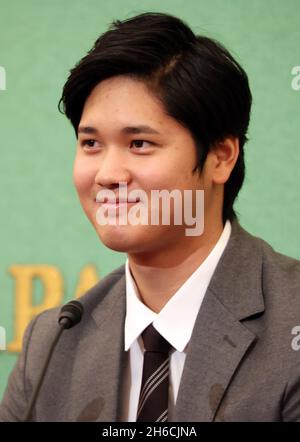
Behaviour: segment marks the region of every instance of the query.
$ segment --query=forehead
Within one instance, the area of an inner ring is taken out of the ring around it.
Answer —
[[[158,108],[160,111],[164,111],[163,105],[159,99],[152,93],[143,81],[126,76],[119,75],[102,81],[95,86],[88,97],[85,102],[85,107],[89,107],[93,105],[97,105],[100,101],[105,103],[107,105],[130,106],[134,106],[135,103],[140,102],[147,102],[147,106]]]
[[[147,133],[160,134],[163,127],[166,130],[183,129],[179,122],[167,114],[162,102],[151,92],[145,83],[140,80],[131,78],[127,76],[117,76],[102,81],[95,86],[88,97],[84,105],[79,128],[85,128],[85,134],[89,131],[88,127],[106,124],[106,126],[113,125],[123,128],[123,133]]]

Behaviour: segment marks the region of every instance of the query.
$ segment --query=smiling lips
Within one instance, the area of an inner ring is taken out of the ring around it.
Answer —
[[[140,198],[138,198],[134,200],[124,199],[116,197],[117,198],[111,199],[110,199],[106,197],[102,200],[104,201],[100,201],[96,198],[95,197],[95,202],[98,203],[102,203],[100,204],[112,207],[115,206],[117,207],[121,205],[132,204],[134,204],[140,202]]]

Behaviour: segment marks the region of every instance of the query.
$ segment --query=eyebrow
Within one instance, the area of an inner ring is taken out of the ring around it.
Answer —
[[[123,128],[122,128],[120,132],[124,134],[139,134],[143,133],[148,134],[156,134],[160,135],[160,133],[156,130],[147,125],[141,125],[137,126],[127,126]],[[78,129],[78,135],[79,133],[90,134],[99,134],[99,132],[96,128],[89,126],[80,126]]]

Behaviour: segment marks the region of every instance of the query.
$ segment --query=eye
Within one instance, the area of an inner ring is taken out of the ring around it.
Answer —
[[[84,147],[93,148],[97,146],[95,146],[96,140],[90,139],[85,139],[87,140],[82,140],[81,142],[81,146]]]
[[[132,146],[139,150],[141,150],[141,148],[150,147],[146,145],[143,145],[143,143],[147,143],[149,145],[153,145],[154,143],[144,140],[132,140],[130,145],[135,144],[135,146]]]

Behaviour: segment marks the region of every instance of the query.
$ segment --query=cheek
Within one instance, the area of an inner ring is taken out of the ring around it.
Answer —
[[[154,159],[156,161],[148,161],[145,167],[139,168],[138,175],[139,179],[143,185],[144,189],[155,190],[174,188],[178,183],[181,179],[182,171],[182,162],[179,164],[168,156],[162,155]]]
[[[93,185],[95,177],[95,173],[92,167],[84,161],[79,158],[76,158],[74,162],[73,173],[73,181],[77,191],[79,195],[86,193],[91,187]]]

